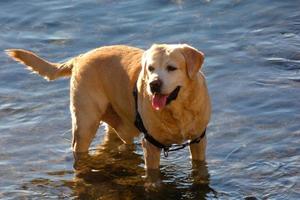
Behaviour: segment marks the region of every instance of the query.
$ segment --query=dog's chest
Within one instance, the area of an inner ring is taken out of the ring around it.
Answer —
[[[199,120],[199,111],[194,110],[186,108],[182,109],[177,109],[179,110],[174,109],[168,112],[162,113],[162,119],[161,124],[162,128],[167,136],[168,136],[168,140],[172,141],[174,143],[181,143],[187,140],[194,139],[198,135],[201,128],[199,125],[201,124]]]

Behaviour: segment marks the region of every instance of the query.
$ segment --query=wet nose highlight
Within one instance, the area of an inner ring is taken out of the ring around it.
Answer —
[[[152,93],[160,93],[161,91],[162,81],[158,79],[157,80],[153,80],[155,81],[150,82],[150,89]]]

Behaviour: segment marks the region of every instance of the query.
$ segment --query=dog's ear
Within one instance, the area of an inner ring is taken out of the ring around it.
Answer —
[[[182,44],[181,50],[185,58],[187,71],[189,78],[193,80],[200,69],[204,61],[204,53],[188,45],[184,44],[183,46]]]
[[[144,52],[141,59],[141,65],[143,69],[146,65],[146,63],[147,51],[144,51]]]
[[[147,77],[147,69],[146,71],[147,63],[147,50],[145,51],[144,52],[141,58],[141,72],[140,73],[144,75],[141,77],[145,77],[143,78]]]

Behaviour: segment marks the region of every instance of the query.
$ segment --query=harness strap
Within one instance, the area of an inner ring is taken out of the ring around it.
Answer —
[[[139,131],[143,133],[145,139],[152,144],[157,147],[163,150],[164,156],[167,157],[168,157],[168,153],[171,151],[176,151],[184,148],[192,144],[198,143],[205,137],[206,133],[206,128],[200,136],[189,142],[187,142],[183,144],[177,144],[165,145],[156,140],[155,138],[150,135],[144,125],[141,117],[138,111],[138,98],[137,87],[135,84],[135,87],[133,91],[133,94],[135,102],[136,117],[134,123],[136,127]]]

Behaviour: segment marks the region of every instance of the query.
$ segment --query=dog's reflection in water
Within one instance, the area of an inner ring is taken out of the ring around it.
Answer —
[[[81,177],[90,173],[105,172],[106,171],[112,173],[116,175],[120,173],[124,173],[126,171],[134,171],[138,173],[143,171],[142,165],[143,161],[141,156],[135,153],[135,145],[127,145],[122,142],[115,133],[113,129],[109,128],[106,132],[105,136],[102,143],[97,148],[93,153],[74,153],[74,168],[77,176]]]
[[[131,192],[133,186],[135,188],[133,192],[135,196],[139,190],[142,195],[145,191],[160,191],[164,188],[172,186],[172,187],[176,187],[176,183],[172,184],[163,184],[163,180],[167,178],[168,175],[164,176],[159,170],[145,171],[143,157],[135,152],[137,146],[133,145],[126,145],[119,139],[114,130],[109,128],[102,142],[94,153],[78,153],[74,154],[75,185],[79,186],[77,192],[81,192],[85,193],[87,188],[89,191],[93,185],[94,190],[105,192],[105,190],[113,191],[117,191],[122,188],[124,191]],[[207,167],[205,162],[193,162],[191,176],[193,181],[193,185],[197,184],[209,186],[209,176]],[[90,187],[86,188],[87,183]]]

